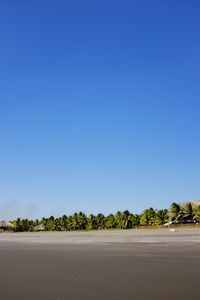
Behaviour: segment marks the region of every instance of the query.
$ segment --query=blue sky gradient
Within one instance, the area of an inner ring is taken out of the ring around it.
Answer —
[[[199,138],[200,126],[200,18],[200,4],[196,1],[48,1],[12,1],[0,2],[0,5],[0,135],[0,218],[33,217],[68,214],[81,210],[87,213],[102,212],[106,214],[126,209],[137,213],[150,206],[155,208],[168,207],[171,202],[179,202],[200,198],[200,142]]]

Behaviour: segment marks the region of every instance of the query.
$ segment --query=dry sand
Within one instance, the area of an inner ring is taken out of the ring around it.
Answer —
[[[182,300],[191,299],[200,300],[200,229],[178,229],[177,233],[166,230],[140,230],[63,233],[6,233],[0,234],[0,299],[5,300],[19,299],[24,300],[45,300],[102,299],[106,300],[123,299]]]

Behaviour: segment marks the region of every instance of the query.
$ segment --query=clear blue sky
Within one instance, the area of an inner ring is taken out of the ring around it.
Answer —
[[[46,1],[42,0],[26,1],[2,0],[0,4],[0,207],[0,218],[33,217],[68,214],[81,210],[87,213],[108,213],[126,209],[137,213],[150,206],[155,208],[168,207],[171,202],[179,202],[200,198],[200,41],[200,1],[149,1],[135,0],[127,1]]]

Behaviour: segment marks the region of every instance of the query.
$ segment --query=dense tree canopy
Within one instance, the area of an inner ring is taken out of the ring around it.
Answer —
[[[134,214],[126,210],[122,212],[119,211],[115,214],[109,214],[108,216],[104,216],[104,214],[100,213],[96,215],[92,214],[88,216],[82,212],[75,213],[72,215],[63,215],[62,217],[56,218],[53,215],[48,218],[42,218],[39,222],[39,220],[18,219],[13,221],[13,226],[15,231],[35,231],[39,230],[52,231],[63,231],[86,230],[111,229],[128,229],[135,228],[139,226],[150,226],[155,225],[161,226],[166,223],[170,220],[172,220],[176,223],[190,223],[194,222],[196,223],[200,222],[200,205],[195,205],[189,202],[188,203],[182,204],[172,203],[169,210],[165,209],[156,210],[151,207],[145,210],[140,214]]]

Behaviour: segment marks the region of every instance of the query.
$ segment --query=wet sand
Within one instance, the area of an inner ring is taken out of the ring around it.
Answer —
[[[18,299],[22,300],[33,299],[43,300],[88,299],[103,299],[107,300],[118,299],[151,299],[160,300],[199,299],[200,255],[200,229],[187,229],[172,233],[167,230],[142,230],[89,232],[77,233],[26,233],[12,234],[4,233],[0,235],[0,299],[5,300]]]

